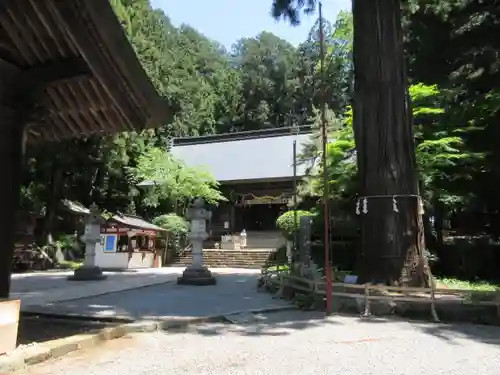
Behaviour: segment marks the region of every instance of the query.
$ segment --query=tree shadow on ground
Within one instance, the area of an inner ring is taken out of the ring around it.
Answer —
[[[233,334],[252,337],[265,336],[286,336],[297,330],[304,330],[310,328],[322,326],[334,326],[342,323],[325,318],[324,312],[312,311],[289,310],[289,311],[274,312],[258,314],[238,314],[226,316],[226,321],[215,323],[205,323],[174,329],[169,329],[167,333],[185,333],[198,334],[204,336],[211,336]]]
[[[464,323],[442,324],[439,323],[431,325],[417,327],[423,332],[430,335],[453,344],[458,339],[470,339],[492,345],[500,345],[500,327]]]
[[[472,340],[492,345],[500,345],[500,326],[483,325],[460,322],[443,322],[439,323],[431,322],[427,319],[413,319],[394,316],[388,317],[379,317],[361,318],[360,321],[367,324],[387,324],[387,325],[404,323],[421,332],[447,342],[452,345],[456,344],[460,341],[467,340]]]
[[[496,306],[492,306],[456,303],[448,303],[444,302],[436,305],[436,311],[441,323],[430,323],[426,325],[420,325],[419,329],[423,332],[451,343],[457,340],[464,339],[470,339],[489,344],[500,345],[500,317]],[[422,305],[412,307],[414,311],[410,311],[406,314],[406,318],[424,320],[429,321],[429,309]]]

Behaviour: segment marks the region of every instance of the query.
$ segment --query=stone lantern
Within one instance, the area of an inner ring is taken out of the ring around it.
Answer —
[[[203,242],[208,236],[206,229],[206,221],[211,218],[211,212],[204,208],[204,201],[200,198],[196,198],[194,202],[187,211],[187,218],[190,222],[190,230],[188,237],[192,245],[192,264],[185,269],[182,276],[178,278],[178,284],[193,285],[212,285],[216,284],[216,278],[212,275],[210,270],[203,264]]]
[[[101,269],[101,268],[96,265],[95,260],[96,248],[97,244],[101,242],[101,225],[105,222],[100,213],[96,205],[92,204],[90,207],[90,212],[86,222],[84,234],[81,236],[81,240],[85,243],[85,259],[83,265],[75,270],[73,275],[68,278],[71,280],[79,281],[94,280],[102,280],[106,278]]]

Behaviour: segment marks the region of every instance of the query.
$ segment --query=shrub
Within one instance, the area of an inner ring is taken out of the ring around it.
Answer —
[[[189,229],[189,224],[183,217],[179,216],[174,213],[160,215],[152,220],[153,224],[165,228],[169,234],[179,233],[177,234],[187,233]]]
[[[288,263],[287,253],[287,249],[285,245],[283,245],[276,249],[276,251],[272,252],[269,257],[266,263],[266,266],[287,265]]]
[[[306,216],[313,217],[314,215],[311,211],[298,210],[296,211],[292,210],[283,214],[276,219],[276,224],[277,228],[281,230],[286,239],[291,239],[295,232],[299,229],[300,219],[302,216]],[[294,223],[295,215],[297,221]]]
[[[183,217],[179,216],[174,213],[171,213],[158,216],[152,220],[153,224],[154,224],[163,228],[167,231],[167,248],[172,249],[176,251],[180,250],[186,239],[187,234],[189,230],[189,224]]]

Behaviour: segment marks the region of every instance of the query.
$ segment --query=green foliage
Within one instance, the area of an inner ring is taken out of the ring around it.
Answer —
[[[410,87],[410,96],[414,104],[413,112],[415,124],[416,154],[418,169],[422,183],[425,189],[424,196],[428,202],[444,202],[449,208],[465,204],[466,196],[456,194],[450,184],[454,178],[460,178],[460,173],[456,173],[458,168],[474,161],[480,154],[472,152],[465,148],[464,131],[450,126],[444,108],[449,100],[446,92],[441,92],[436,85],[425,85],[420,83]]]
[[[498,285],[485,282],[476,282],[464,281],[451,278],[445,278],[437,280],[439,283],[447,287],[452,289],[456,289],[476,291],[494,292],[499,290],[500,286]]]
[[[177,251],[181,250],[187,239],[187,234],[189,231],[189,224],[183,217],[179,216],[174,213],[169,213],[171,214],[166,214],[155,217],[152,221],[152,223],[163,228],[167,230],[167,249],[171,249]]]
[[[215,204],[221,201],[227,200],[218,189],[219,184],[210,172],[201,168],[187,167],[180,161],[173,158],[171,154],[164,150],[156,147],[149,149],[137,158],[137,167],[132,169],[135,181],[139,182],[144,181],[151,181],[155,183],[149,191],[144,200],[144,204],[155,207],[158,206],[160,201],[166,199],[174,201],[178,204],[186,204],[191,198],[200,197],[210,204]]]
[[[265,272],[282,271],[282,272],[287,271],[289,271],[289,265],[276,265],[274,266],[270,266],[262,270]]]
[[[82,266],[82,264],[81,262],[73,261],[68,261],[64,260],[64,261],[59,262],[58,267],[62,269],[69,270],[74,270]]]
[[[171,214],[166,214],[155,217],[152,221],[153,224],[165,229],[169,235],[177,235],[186,234],[189,230],[189,224],[183,217],[179,216],[174,213],[169,213]]]
[[[417,83],[409,87],[409,92],[413,105],[417,162],[420,176],[425,189],[424,194],[428,201],[439,201],[449,204],[463,204],[465,197],[453,192],[449,183],[451,179],[465,176],[452,176],[452,169],[470,163],[481,155],[464,148],[464,129],[453,129],[445,115],[444,106],[448,105],[449,97],[440,91],[436,85]],[[328,123],[331,127],[327,149],[327,171],[329,184],[328,188],[330,197],[335,199],[348,197],[356,194],[355,178],[357,171],[355,163],[355,146],[352,125],[352,110],[348,106],[344,114],[344,126],[339,125],[340,118],[328,110]],[[334,42],[330,46],[328,63],[337,59],[350,61],[352,54],[352,40],[353,34],[352,15],[348,12],[339,14],[332,33]],[[323,164],[316,162],[305,178],[299,190],[302,196],[312,195],[317,196],[323,194]],[[317,129],[298,160],[318,160],[321,156],[319,141],[319,129],[320,119],[317,113],[311,118]],[[287,7],[294,7],[295,12],[301,9],[301,3],[290,1],[286,3],[275,1],[274,6],[280,8],[286,17],[288,13]],[[350,68],[350,64],[344,63],[344,71]]]
[[[498,216],[500,204],[496,187],[500,181],[500,153],[496,142],[500,134],[498,124],[498,108],[500,108],[500,98],[498,94],[498,55],[500,47],[495,36],[498,31],[498,5],[494,2],[479,2],[464,0],[449,0],[425,2],[421,0],[410,0],[405,8],[406,48],[412,79],[416,82],[436,83],[446,95],[443,118],[435,132],[445,130],[450,138],[446,144],[432,145],[441,149],[450,147],[455,158],[453,167],[445,165],[439,168],[440,175],[431,174],[426,177],[431,180],[433,185],[439,187],[433,195],[446,204],[452,204],[453,210],[487,213],[489,225],[484,229],[497,235],[500,231]],[[435,156],[430,156],[432,163],[449,164],[449,159],[435,160]],[[422,136],[424,140],[436,140],[424,132]],[[428,160],[421,160],[421,164],[428,164]],[[445,189],[447,194],[441,194],[441,189]]]
[[[331,197],[339,197],[352,192],[353,184],[353,179],[356,173],[355,156],[355,147],[351,121],[349,119],[349,115],[345,125],[331,110],[327,110],[327,122],[329,125],[327,150],[327,170],[329,185],[328,190]],[[323,196],[323,163],[319,161],[322,160],[321,129],[320,130],[321,118],[318,112],[314,118],[315,130],[311,136],[310,141],[304,148],[298,158],[299,162],[305,163],[308,160],[313,167],[308,172],[299,188],[299,194],[302,196]]]
[[[272,7],[271,9],[273,17],[277,19],[282,18],[288,21],[293,25],[297,25],[300,24],[300,12],[302,11],[306,14],[310,14],[314,12],[317,4],[317,0],[273,0]]]
[[[80,246],[79,237],[73,234],[64,234],[59,236],[58,237],[55,242],[54,245],[59,247],[62,249],[75,249],[79,247]]]
[[[320,76],[316,68],[319,52],[317,25],[312,28],[308,39],[297,48],[286,41],[268,32],[239,40],[229,51],[192,28],[187,26],[174,27],[167,16],[160,10],[153,9],[148,0],[110,0],[112,5],[143,67],[159,93],[176,109],[173,121],[156,129],[76,140],[70,140],[48,145],[34,145],[27,150],[21,197],[22,210],[46,217],[45,232],[50,232],[65,224],[58,220],[59,201],[64,198],[80,202],[87,207],[94,202],[108,213],[120,212],[148,216],[173,210],[181,213],[186,204],[186,199],[199,194],[212,203],[223,199],[217,192],[218,188],[209,173],[202,169],[185,168],[179,161],[165,159],[160,170],[171,172],[166,175],[152,169],[138,173],[145,164],[145,157],[156,147],[163,149],[171,137],[209,134],[240,130],[250,130],[304,123],[322,102],[319,87]],[[328,64],[327,75],[332,84],[326,88],[329,107],[341,112],[350,98],[350,87],[348,71],[349,61],[335,58],[344,55],[343,50],[327,47],[334,63]],[[138,175],[147,176],[160,175],[161,186],[151,189],[137,188]],[[327,46],[341,46],[338,39],[327,37]]]
[[[108,213],[121,212],[152,216],[157,212],[182,212],[191,196],[200,195],[209,201],[221,201],[219,187],[208,172],[199,168],[188,168],[162,151],[170,137],[211,134],[239,130],[250,130],[299,124],[312,124],[316,129],[298,162],[307,163],[309,170],[300,188],[301,195],[321,195],[323,169],[319,131],[319,112],[325,96],[328,108],[329,140],[326,166],[331,197],[349,203],[356,190],[356,159],[352,128],[352,114],[347,105],[352,101],[352,15],[342,11],[335,20],[325,20],[326,63],[323,82],[318,68],[319,56],[318,23],[313,26],[307,39],[297,47],[268,32],[240,39],[229,51],[189,26],[175,27],[162,11],[154,9],[148,0],[110,0],[125,31],[143,66],[159,93],[177,109],[173,121],[156,129],[108,136],[98,136],[46,145],[40,144],[27,148],[21,193],[21,210],[44,217],[46,232],[65,227],[65,219],[59,220],[58,203],[63,198],[78,201],[87,207],[94,201]],[[478,212],[486,217],[483,230],[500,234],[500,201],[496,187],[500,184],[500,158],[498,116],[500,104],[498,57],[500,50],[498,40],[498,7],[491,1],[444,0],[438,1],[410,0],[404,3],[406,47],[408,52],[410,88],[415,124],[416,156],[428,213],[441,204],[457,212]],[[274,0],[274,14],[298,22],[301,9],[310,12],[315,11],[316,1]],[[139,189],[135,185],[145,179],[158,179],[158,187]]]
[[[278,266],[287,265],[288,263],[287,250],[287,246],[286,245],[282,245],[269,255],[267,262],[265,267],[269,266]]]
[[[480,154],[472,153],[464,148],[463,132],[447,128],[443,118],[444,110],[440,105],[445,104],[446,97],[442,95],[436,85],[415,84],[411,86],[409,90],[413,105],[417,163],[424,189],[424,194],[428,201],[438,200],[449,204],[460,203],[462,198],[451,191],[449,183],[452,178],[453,168],[478,158]],[[335,199],[352,197],[356,192],[355,178],[357,171],[355,160],[355,145],[352,124],[352,110],[347,110],[345,116],[345,125],[332,132],[330,136],[331,140],[327,147],[327,166],[330,197]],[[323,166],[317,163],[315,168],[306,176],[300,190],[301,195],[321,195],[323,187]],[[310,145],[317,143],[318,134],[311,136]],[[312,152],[313,146],[307,146],[303,152]],[[320,157],[321,153],[316,146],[316,157]],[[300,155],[301,160],[310,156]]]
[[[314,215],[311,211],[298,210],[296,211],[292,210],[286,212],[277,218],[276,223],[277,228],[281,230],[283,234],[286,238],[291,239],[296,231],[299,229],[300,219],[302,216],[306,216],[313,217]]]

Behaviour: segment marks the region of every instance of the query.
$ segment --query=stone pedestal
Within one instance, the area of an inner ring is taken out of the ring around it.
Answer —
[[[101,226],[104,221],[102,218],[96,205],[94,203],[90,208],[90,213],[85,226],[85,232],[81,239],[85,244],[85,260],[83,265],[74,271],[73,275],[68,277],[69,280],[74,281],[104,280],[107,276],[103,274],[102,270],[96,265],[95,260],[96,246],[101,240]]]
[[[203,256],[202,243],[208,236],[206,229],[206,220],[210,219],[211,213],[203,207],[204,203],[201,198],[197,198],[193,204],[188,210],[187,217],[191,224],[190,232],[188,237],[192,245],[192,264],[185,269],[182,276],[178,278],[177,283],[183,285],[216,285],[216,279],[207,267],[203,265]]]
[[[107,278],[103,273],[101,268],[96,266],[87,266],[83,265],[75,270],[73,275],[69,276],[67,280],[76,281],[80,281],[99,280],[103,280]]]
[[[217,282],[216,278],[212,275],[211,271],[205,266],[193,267],[195,266],[188,266],[184,271],[182,276],[178,278],[177,283],[181,285],[215,285]]]

